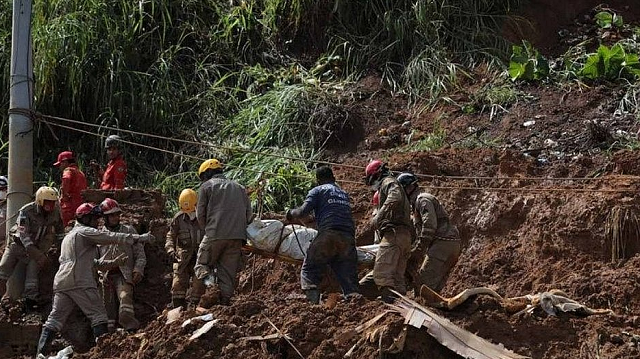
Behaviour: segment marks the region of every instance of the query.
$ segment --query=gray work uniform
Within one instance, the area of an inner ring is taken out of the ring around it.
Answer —
[[[173,301],[185,299],[191,278],[192,281],[189,302],[197,305],[204,291],[204,285],[201,279],[196,277],[194,271],[198,249],[203,237],[204,233],[196,219],[191,219],[188,213],[180,211],[174,217],[170,225],[170,229],[167,234],[165,248],[174,252],[173,275],[173,279],[171,293]]]
[[[111,232],[97,229],[76,222],[75,226],[64,238],[61,245],[60,266],[55,276],[53,289],[54,295],[52,310],[44,325],[45,327],[55,331],[61,331],[66,320],[72,312],[75,304],[79,307],[91,322],[92,327],[108,323],[106,310],[97,288],[94,265],[98,245],[117,244],[132,246],[141,236],[135,234]]]
[[[370,297],[375,295],[378,291],[376,287],[389,287],[401,293],[406,293],[405,271],[410,254],[412,234],[411,207],[403,188],[393,176],[387,176],[382,181],[379,189],[380,201],[377,211],[372,221],[374,228],[381,236],[380,247],[376,256],[373,270],[360,281],[360,285],[362,294]]]
[[[204,228],[206,234],[199,246],[195,268],[196,275],[200,280],[208,276],[215,268],[222,299],[228,299],[232,297],[235,289],[236,276],[240,266],[241,248],[246,239],[246,228],[252,217],[252,211],[249,199],[243,186],[234,181],[228,179],[221,173],[200,184],[197,207],[197,216],[200,226]]]
[[[136,320],[134,311],[133,274],[134,271],[143,274],[146,263],[146,257],[143,244],[139,243],[133,245],[117,244],[103,245],[99,246],[99,256],[105,260],[113,260],[123,253],[127,258],[126,262],[117,268],[100,272],[100,281],[104,303],[107,310],[110,329],[114,329],[117,321],[122,327],[128,330],[137,329],[140,323]],[[133,234],[138,234],[133,227],[125,224],[120,224],[117,228],[111,229],[107,229],[113,232]]]
[[[0,282],[4,283],[10,278],[18,263],[24,263],[27,267],[24,285],[24,294],[26,298],[33,300],[39,300],[39,284],[38,277],[40,269],[37,264],[28,254],[28,250],[38,251],[44,255],[51,249],[59,246],[59,242],[64,234],[64,228],[62,221],[60,209],[57,203],[52,212],[46,212],[33,201],[23,206],[19,211],[16,223],[12,226],[0,264]],[[1,286],[0,290],[4,290],[4,285]]]
[[[412,278],[415,289],[419,291],[420,285],[426,285],[437,293],[444,287],[448,275],[452,267],[456,264],[461,253],[461,243],[459,231],[451,222],[447,212],[436,197],[428,193],[419,193],[413,202],[413,219],[418,239],[412,250],[408,275]]]

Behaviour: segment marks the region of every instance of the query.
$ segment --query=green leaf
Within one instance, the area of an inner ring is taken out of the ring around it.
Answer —
[[[601,56],[598,54],[593,54],[588,57],[584,67],[580,70],[579,75],[590,79],[595,79],[600,77],[604,74],[602,70],[604,69],[600,70],[601,60]]]
[[[613,14],[610,13],[605,11],[604,11],[597,13],[595,16],[596,22],[600,28],[607,29],[612,27],[613,19]]]
[[[509,65],[509,74],[511,78],[513,81],[517,80],[522,79],[525,72],[525,65],[521,63],[517,62],[511,61]]]

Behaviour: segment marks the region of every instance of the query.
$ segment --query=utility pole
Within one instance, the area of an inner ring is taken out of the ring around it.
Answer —
[[[31,49],[31,26],[32,0],[13,0],[12,34],[12,45],[10,77],[9,137],[8,181],[9,179],[7,214],[7,231],[15,223],[18,211],[25,204],[31,201],[33,190],[33,124],[29,114],[32,108],[33,94],[32,58]]]

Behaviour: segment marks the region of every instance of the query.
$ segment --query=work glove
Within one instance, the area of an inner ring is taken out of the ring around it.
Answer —
[[[121,266],[125,265],[129,257],[124,253],[120,253],[116,258],[108,260],[105,258],[107,254],[104,255],[98,259],[94,260],[94,263],[98,270],[103,271],[107,271],[119,268]]]
[[[134,240],[134,244],[139,243],[144,244],[149,243],[155,240],[155,236],[154,236],[149,232],[138,236],[136,240]]]
[[[132,276],[132,280],[134,285],[139,283],[143,278],[143,274],[141,272],[137,271],[133,271]]]
[[[26,246],[26,250],[30,259],[34,260],[40,269],[43,269],[48,263],[49,262],[47,256],[39,250],[36,246],[32,245]]]
[[[167,248],[167,253],[173,263],[179,262],[177,260],[177,258],[176,253],[174,248]]]
[[[289,222],[293,220],[292,210],[291,209],[287,209],[285,217],[288,222],[289,220]]]

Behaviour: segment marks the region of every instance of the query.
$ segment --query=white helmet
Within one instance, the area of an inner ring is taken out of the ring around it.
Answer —
[[[51,201],[58,201],[59,198],[57,190],[51,187],[45,186],[43,186],[38,189],[35,195],[35,198],[36,204],[42,207],[44,205],[44,201],[48,200]]]

